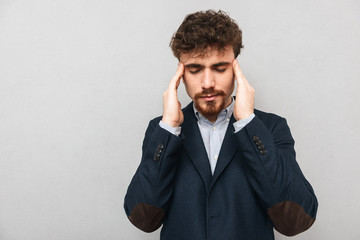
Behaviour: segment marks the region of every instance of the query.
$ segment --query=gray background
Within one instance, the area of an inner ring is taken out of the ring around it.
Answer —
[[[150,234],[142,233],[128,222],[122,206],[126,189],[140,161],[142,140],[149,120],[162,113],[162,95],[175,71],[177,62],[168,46],[170,38],[187,13],[203,9],[223,9],[236,19],[243,31],[245,47],[239,59],[244,74],[256,90],[256,108],[286,117],[295,139],[298,161],[308,180],[312,183],[320,203],[317,220],[312,229],[292,239],[359,240],[360,236],[359,202],[360,198],[359,151],[359,132],[360,22],[360,2],[356,0],[321,0],[223,1],[130,1],[108,0],[103,1],[73,0],[50,1],[40,0],[0,0],[0,240],[66,240],[70,239],[103,240],[119,239],[154,240],[159,238],[159,231]],[[179,96],[184,107],[189,100],[181,84]],[[277,240],[287,238],[276,233]]]

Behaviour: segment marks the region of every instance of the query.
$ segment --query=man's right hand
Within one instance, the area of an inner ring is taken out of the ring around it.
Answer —
[[[164,93],[163,96],[163,114],[162,121],[167,124],[173,127],[179,127],[183,122],[184,118],[183,113],[181,109],[181,105],[179,101],[178,102],[177,91],[178,87],[180,83],[180,81],[184,73],[184,67],[183,63],[179,62],[178,66],[177,71],[174,77],[172,78],[168,88]]]

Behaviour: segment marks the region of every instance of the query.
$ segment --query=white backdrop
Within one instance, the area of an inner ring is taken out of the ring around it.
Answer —
[[[318,219],[310,230],[293,238],[299,240],[317,240],[360,239],[360,188],[356,187],[360,181],[359,166],[359,120],[360,37],[360,2],[356,0],[286,0],[182,1],[60,0],[56,1],[36,0],[0,0],[0,240],[80,240],[110,240],[115,239],[154,240],[159,238],[159,231],[150,234],[142,233],[129,223],[123,209],[123,200],[128,185],[140,161],[142,140],[149,120],[162,113],[162,94],[176,70],[177,63],[168,46],[171,37],[187,13],[207,9],[221,9],[227,11],[243,30],[244,48],[239,58],[244,74],[256,90],[256,108],[286,117],[296,141],[297,159],[305,175],[313,186],[319,201]],[[179,94],[183,107],[190,101],[182,86]],[[276,233],[277,240],[287,238]]]

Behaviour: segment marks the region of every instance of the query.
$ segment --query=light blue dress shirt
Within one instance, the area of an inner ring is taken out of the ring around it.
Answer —
[[[198,112],[194,106],[194,111],[195,115],[198,120],[198,125],[208,157],[211,168],[212,175],[214,173],[217,161],[223,140],[232,115],[235,103],[233,98],[230,105],[219,113],[215,123],[212,123]],[[253,113],[248,118],[237,121],[233,124],[235,131],[235,133],[239,131],[249,123],[255,116]],[[181,127],[173,127],[161,121],[160,121],[159,125],[174,135],[179,136],[181,132]]]

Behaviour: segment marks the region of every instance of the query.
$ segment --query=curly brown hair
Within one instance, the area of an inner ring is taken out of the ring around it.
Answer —
[[[170,43],[171,48],[175,57],[180,59],[181,53],[187,53],[191,52],[197,55],[202,56],[210,50],[215,49],[219,51],[223,50],[228,46],[232,46],[235,58],[240,54],[241,47],[243,49],[242,40],[242,31],[234,20],[230,18],[228,14],[220,10],[217,12],[213,10],[209,10],[205,11],[200,11],[187,15],[177,31],[173,36]]]

